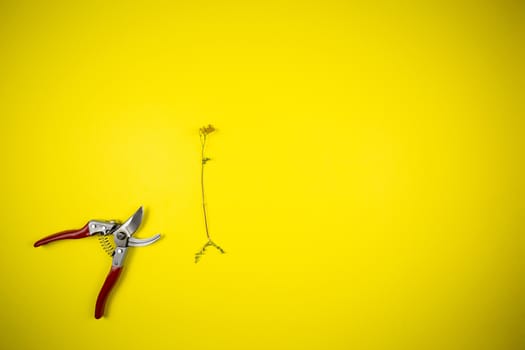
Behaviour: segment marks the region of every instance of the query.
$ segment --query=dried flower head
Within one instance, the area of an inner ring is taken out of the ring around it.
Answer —
[[[201,135],[207,135],[217,130],[215,128],[213,125],[209,124],[208,126],[201,127],[199,130]]]

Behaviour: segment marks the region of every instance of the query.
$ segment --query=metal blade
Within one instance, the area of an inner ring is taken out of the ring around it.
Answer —
[[[149,245],[155,242],[160,239],[161,235],[157,234],[153,236],[148,238],[143,239],[133,238],[134,237],[129,238],[128,242],[128,246],[140,247]]]
[[[117,231],[119,232],[123,232],[129,237],[134,234],[140,225],[142,221],[143,215],[143,207],[141,206],[126,222],[121,225]]]

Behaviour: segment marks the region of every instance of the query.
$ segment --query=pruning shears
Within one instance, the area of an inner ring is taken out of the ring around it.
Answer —
[[[78,239],[96,235],[108,236],[112,235],[114,239],[114,243],[115,247],[109,252],[112,257],[112,266],[99,293],[96,303],[95,312],[95,318],[98,319],[104,315],[105,306],[108,296],[119,277],[122,270],[128,247],[137,247],[150,245],[160,239],[160,233],[145,239],[140,239],[132,237],[142,222],[143,214],[143,209],[141,206],[130,218],[123,223],[114,220],[106,221],[90,220],[85,226],[80,229],[63,231],[46,237],[39,240],[33,245],[36,247],[47,244],[54,241],[66,239]],[[106,244],[111,244],[107,241]]]

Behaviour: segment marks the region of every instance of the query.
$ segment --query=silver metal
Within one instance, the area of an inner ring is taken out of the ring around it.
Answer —
[[[143,215],[143,207],[141,206],[134,214],[115,231],[115,236],[119,233],[124,233],[127,237],[131,237],[136,231],[140,225],[142,221]]]
[[[91,220],[88,224],[89,231],[90,235],[93,235],[99,233],[103,235],[107,235],[112,233],[118,225],[119,224],[115,221],[103,221]]]
[[[127,252],[127,248],[123,247],[117,247],[115,250],[113,257],[112,265],[116,267],[121,267],[122,265]]]
[[[143,207],[141,206],[127,221],[116,229],[113,233],[115,243],[117,247],[128,247],[128,239],[133,235],[140,225],[142,220],[143,214]]]
[[[153,236],[148,238],[142,239],[131,237],[128,240],[128,246],[133,247],[141,247],[149,245],[155,242],[160,239],[161,235],[157,234]]]
[[[155,242],[160,239],[160,233],[150,238],[142,239],[131,237],[137,230],[142,222],[143,214],[143,207],[141,206],[128,220],[118,227],[112,232],[116,247],[113,257],[113,266],[117,267],[121,267],[127,252],[127,247],[131,246],[135,247],[146,246]]]

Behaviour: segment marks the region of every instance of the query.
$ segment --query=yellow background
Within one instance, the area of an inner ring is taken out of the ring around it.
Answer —
[[[150,3],[2,1],[0,8],[1,227],[0,232],[0,348],[5,349],[474,349],[525,349],[524,177],[524,7],[518,0],[438,3],[318,1],[170,1]],[[145,248],[133,248],[120,282],[108,304],[106,319],[93,319],[95,299],[111,264],[95,238],[60,242],[36,249],[32,242],[50,233],[81,226],[89,219],[126,219],[143,203],[147,214],[137,237],[163,233],[162,241]],[[192,258],[205,242],[200,201],[198,128],[211,122],[220,130],[209,138],[207,182],[211,237],[228,252],[224,256],[211,251],[196,265]]]

